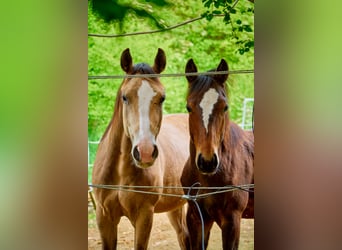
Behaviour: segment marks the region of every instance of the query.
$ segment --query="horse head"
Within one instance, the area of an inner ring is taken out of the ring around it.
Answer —
[[[136,165],[142,168],[147,168],[153,164],[158,155],[158,148],[156,144],[156,139],[160,130],[162,119],[162,105],[165,98],[165,90],[158,77],[129,77],[124,79],[120,92],[122,105],[123,123],[125,135],[130,139],[132,146],[131,153]],[[159,49],[154,61],[154,65],[151,67],[145,63],[141,63],[134,65],[129,49],[125,49],[121,56],[121,67],[128,75],[143,74],[159,74],[165,69],[166,61],[166,57],[163,50]]]
[[[195,157],[195,162],[198,169],[202,174],[215,174],[220,163],[219,150],[225,133],[226,123],[229,122],[228,115],[228,107],[225,83],[228,77],[228,74],[219,74],[216,75],[186,76],[188,83],[187,105],[187,109],[189,113],[189,125],[191,144],[194,145],[195,153],[190,157]],[[188,73],[193,73],[197,72],[197,68],[193,60],[191,59],[187,62],[185,72]],[[223,58],[218,66],[214,71],[228,71],[228,64]]]

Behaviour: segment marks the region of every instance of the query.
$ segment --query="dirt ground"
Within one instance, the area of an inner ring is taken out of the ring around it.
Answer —
[[[174,250],[178,250],[179,248],[176,235],[165,213],[160,214],[155,214],[151,236],[149,243],[149,249],[152,250],[163,249]],[[133,250],[134,235],[133,228],[129,221],[126,217],[122,217],[119,224],[118,241],[117,249],[122,250]],[[241,224],[240,241],[239,250],[249,250],[254,249],[254,220],[250,219],[243,219]],[[94,210],[90,204],[88,211],[88,250],[101,250],[101,242],[98,230],[96,224]],[[222,249],[221,232],[218,226],[215,223],[211,231],[208,250],[215,250]]]

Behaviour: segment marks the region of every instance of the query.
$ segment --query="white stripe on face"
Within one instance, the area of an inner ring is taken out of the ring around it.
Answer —
[[[205,127],[207,134],[208,132],[208,128],[209,118],[212,112],[214,106],[218,100],[219,95],[217,91],[213,88],[210,88],[203,96],[203,97],[200,103],[200,106],[202,110],[202,117],[203,123]]]
[[[151,100],[156,94],[152,88],[146,80],[142,80],[142,83],[138,91],[138,95],[139,115],[140,124],[139,131],[139,136],[150,135],[151,135],[150,128],[149,112]]]

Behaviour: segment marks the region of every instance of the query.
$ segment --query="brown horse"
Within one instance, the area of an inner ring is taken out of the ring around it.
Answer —
[[[242,130],[239,126],[229,120],[226,81],[229,74],[217,75],[187,76],[188,83],[187,108],[189,115],[190,143],[190,156],[184,168],[181,180],[183,187],[190,186],[198,181],[202,187],[214,187],[232,185],[250,184],[253,180],[254,142],[253,134]],[[223,249],[238,249],[240,232],[240,221],[248,201],[248,192],[239,189],[232,191],[197,199],[203,217],[204,225],[204,247],[207,248],[211,227],[215,221],[221,229],[222,235]],[[202,236],[200,216],[194,202],[188,201],[189,206],[186,218],[190,236],[191,249],[201,249]],[[197,72],[197,67],[191,58],[186,65],[186,73]],[[223,58],[215,71],[228,71],[228,65]],[[211,190],[205,190],[201,193],[213,192]]]
[[[131,77],[124,79],[118,91],[113,116],[100,142],[95,161],[92,178],[93,184],[102,184],[136,186],[153,186],[142,190],[152,192],[159,192],[159,195],[135,193],[121,190],[113,190],[93,188],[97,203],[96,214],[97,222],[101,237],[103,249],[116,249],[117,241],[117,226],[122,216],[128,217],[135,230],[134,249],[147,249],[149,239],[153,221],[153,213],[167,212],[172,225],[176,231],[181,249],[186,249],[188,244],[184,205],[186,201],[178,197],[170,197],[161,195],[161,193],[183,194],[183,189],[166,190],[157,187],[164,186],[181,186],[180,179],[183,167],[189,155],[188,142],[189,138],[188,131],[188,115],[169,115],[162,118],[162,104],[165,98],[165,89],[157,77]],[[166,63],[165,51],[159,49],[152,67],[144,63],[134,65],[128,48],[127,49],[121,54],[121,67],[128,75],[143,74],[159,74],[164,70]]]

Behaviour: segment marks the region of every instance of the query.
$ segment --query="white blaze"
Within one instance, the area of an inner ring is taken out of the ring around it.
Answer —
[[[214,106],[218,99],[219,95],[215,89],[214,88],[210,88],[203,96],[203,97],[200,103],[200,106],[202,110],[202,117],[203,123],[205,127],[207,134],[208,132],[208,128],[209,118],[212,112]]]
[[[150,104],[152,99],[156,94],[152,88],[146,80],[142,80],[142,83],[138,91],[138,95],[139,115],[140,124],[139,131],[139,136],[144,136],[148,135],[149,137],[151,135],[150,128],[150,121],[149,116]]]

